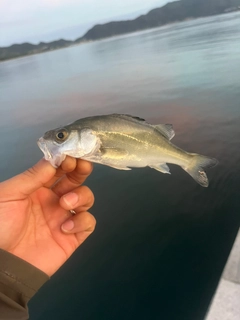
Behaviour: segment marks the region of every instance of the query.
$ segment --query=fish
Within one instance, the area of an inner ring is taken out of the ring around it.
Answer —
[[[45,159],[49,161],[53,167],[59,167],[67,155],[75,158],[79,158],[121,170],[131,170],[131,168],[136,168],[149,167],[165,174],[170,174],[170,170],[168,164],[174,164],[179,166],[184,170],[198,183],[204,187],[208,187],[209,183],[205,170],[218,164],[216,159],[194,153],[189,153],[174,145],[171,141],[175,134],[172,124],[163,124],[153,125],[139,117],[123,114],[110,114],[89,117],[80,119],[67,125],[48,131],[38,140],[37,144],[44,154]]]

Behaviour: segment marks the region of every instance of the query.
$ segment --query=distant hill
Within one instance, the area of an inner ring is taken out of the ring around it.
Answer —
[[[41,41],[38,45],[34,45],[30,43],[14,44],[8,47],[0,47],[0,61],[14,58],[22,56],[34,54],[53,50],[69,46],[74,42],[72,41],[68,41],[62,39],[48,43],[42,42]]]
[[[97,24],[82,36],[74,41],[68,41],[62,39],[48,43],[40,42],[37,46],[30,43],[16,44],[6,47],[0,47],[0,61],[27,55],[39,53],[57,49],[70,46],[71,45],[87,41],[96,40],[137,31],[161,26],[166,24],[186,20],[184,19],[203,17],[225,13],[240,10],[240,0],[182,0],[168,3],[162,7],[154,9],[149,12],[145,15],[142,15],[133,20],[121,21],[116,21],[103,24]]]
[[[192,18],[203,17],[225,13],[233,11],[240,10],[240,0],[182,0],[168,3],[162,7],[154,9],[145,15],[140,16],[134,20],[110,22],[105,24],[99,24],[90,29],[84,36],[75,41],[90,40],[94,40],[131,32],[157,27],[170,23],[184,20],[188,18]]]

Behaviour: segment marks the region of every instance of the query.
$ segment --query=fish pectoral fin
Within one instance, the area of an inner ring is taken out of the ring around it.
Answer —
[[[171,140],[175,135],[175,131],[173,130],[173,126],[170,124],[161,124],[157,125],[152,126],[158,131],[166,138],[169,140]]]
[[[108,159],[114,160],[115,159],[117,160],[125,158],[127,155],[128,157],[128,151],[125,150],[120,148],[105,148],[101,147],[100,150],[102,158],[103,159],[105,160]]]
[[[149,165],[149,167],[154,169],[165,174],[171,174],[170,171],[170,170],[167,164],[165,163],[161,163],[159,164],[153,165]]]
[[[127,157],[129,153],[125,150],[120,148],[102,148],[104,147],[100,148],[102,163],[113,168],[120,170],[131,170],[131,168],[124,166],[120,166],[122,165],[118,164],[122,160]]]

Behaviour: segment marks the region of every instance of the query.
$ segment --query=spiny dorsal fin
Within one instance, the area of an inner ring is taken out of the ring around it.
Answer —
[[[145,122],[145,124],[146,124],[153,127],[158,131],[166,138],[169,140],[171,140],[175,135],[175,131],[174,133],[173,126],[170,124],[166,124],[152,125],[146,122],[146,120],[139,117],[126,114],[114,114],[111,116],[116,116],[116,117],[128,119],[128,118],[136,121]]]
[[[135,116],[134,116],[127,114],[113,114],[113,116],[115,116],[125,118],[130,118],[140,121],[146,122],[146,120],[142,118]]]
[[[146,120],[137,116],[133,116],[131,115],[125,114],[125,116],[130,117],[137,120],[142,121],[144,121],[145,123]]]
[[[165,137],[169,140],[171,140],[175,135],[175,131],[174,133],[173,126],[170,124],[160,124],[158,125],[154,125],[154,128],[158,131]]]

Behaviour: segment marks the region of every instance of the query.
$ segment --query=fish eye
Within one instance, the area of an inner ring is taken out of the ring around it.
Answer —
[[[63,141],[67,138],[68,134],[67,131],[63,130],[62,130],[56,133],[56,139],[59,141]]]
[[[64,134],[65,133],[61,132],[57,134],[58,139],[60,139],[60,140],[64,138]]]

